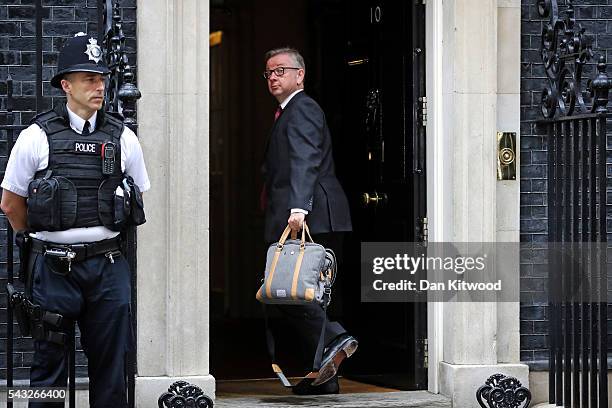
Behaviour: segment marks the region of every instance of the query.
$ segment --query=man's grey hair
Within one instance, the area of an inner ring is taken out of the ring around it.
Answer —
[[[290,55],[293,59],[296,65],[296,67],[301,68],[305,70],[305,64],[304,59],[297,49],[289,47],[281,47],[283,48],[278,48],[270,50],[265,54],[264,59],[264,65],[271,58],[277,55],[282,54],[286,54]]]

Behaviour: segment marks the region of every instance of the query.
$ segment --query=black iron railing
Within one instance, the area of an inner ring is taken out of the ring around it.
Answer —
[[[133,83],[134,76],[125,51],[125,38],[120,10],[120,2],[116,0],[97,0],[97,16],[98,38],[103,39],[103,47],[111,73],[105,97],[105,109],[109,112],[121,115],[126,125],[137,133],[137,127],[135,103],[141,94]],[[36,53],[36,94],[35,105],[30,108],[38,113],[43,110],[43,61],[42,54],[43,34],[42,27],[43,13],[42,0],[35,0]],[[7,150],[7,157],[9,156],[16,138],[20,131],[27,127],[27,124],[14,124],[15,118],[13,111],[13,87],[12,78],[9,72],[6,82],[7,86],[6,109],[6,124],[0,126],[0,132],[6,132]],[[124,234],[127,244],[127,258],[132,274],[132,302],[133,332],[136,333],[136,244],[136,231],[133,227]],[[6,348],[7,388],[14,385],[13,343],[15,335],[13,316],[10,303],[7,301],[7,341]],[[15,272],[13,254],[14,233],[10,225],[7,221],[6,252],[7,283],[14,283]],[[128,356],[127,378],[128,388],[128,399],[130,407],[135,407],[135,396],[136,355],[134,349]],[[72,369],[69,375],[69,387],[75,387],[75,373]],[[74,345],[70,349],[70,361],[75,362]],[[74,406],[74,396],[71,392],[70,406]],[[12,408],[12,402],[8,402],[7,407]]]
[[[572,0],[565,0],[563,11],[555,0],[536,0],[540,16],[549,20],[543,24],[541,55],[548,81],[542,92],[541,109],[548,137],[548,246],[561,251],[549,251],[549,340],[550,344],[549,401],[559,406],[572,407],[607,407],[608,395],[607,382],[607,356],[608,352],[607,327],[607,149],[608,96],[612,81],[607,77],[605,57],[601,56],[596,66],[598,74],[591,80],[585,81],[583,77],[594,54],[589,40],[580,24],[575,21]]]
[[[26,126],[14,125],[13,102],[13,81],[11,75],[9,74],[6,82],[7,86],[6,115],[6,125],[0,126],[0,131],[3,130],[6,132],[7,144],[7,157],[13,147],[15,134],[22,130]],[[14,379],[13,374],[13,336],[14,328],[13,311],[10,302],[7,301],[7,314],[6,318],[7,328],[6,360],[7,374],[7,386],[12,388]],[[7,275],[7,283],[14,284],[13,234],[12,228],[7,221],[6,263]],[[8,408],[12,408],[12,402],[8,402]]]
[[[549,261],[549,295],[550,321],[549,334],[550,344],[549,399],[558,405],[577,407],[596,407],[607,407],[607,274],[606,245],[607,239],[606,216],[606,144],[607,114],[599,113],[557,119],[548,124],[548,212],[549,245],[561,249],[562,256],[550,256]]]

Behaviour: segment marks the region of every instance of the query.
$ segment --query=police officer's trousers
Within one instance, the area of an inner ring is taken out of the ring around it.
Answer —
[[[32,274],[32,291],[33,301],[41,305],[43,309],[61,314],[78,322],[81,334],[81,344],[88,358],[89,398],[91,408],[127,408],[126,377],[125,373],[127,353],[133,345],[133,337],[130,315],[130,277],[129,266],[123,256],[115,256],[113,263],[102,254],[71,265],[71,272],[65,276],[61,275],[62,269],[41,254],[32,254],[35,258]],[[30,377],[31,387],[67,387],[67,363],[65,347],[44,341],[35,341],[35,350]],[[30,402],[29,408],[55,408],[63,407],[64,403],[52,403]]]

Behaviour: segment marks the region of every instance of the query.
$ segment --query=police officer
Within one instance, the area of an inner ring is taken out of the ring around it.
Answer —
[[[103,112],[105,77],[109,72],[96,39],[81,33],[67,40],[59,55],[57,72],[50,84],[66,93],[66,103],[59,103],[54,109],[34,117],[33,123],[19,135],[7,164],[0,206],[16,231],[28,230],[31,241],[30,259],[25,286],[33,304],[39,305],[46,319],[32,333],[35,338],[35,349],[30,377],[30,387],[65,387],[67,382],[66,342],[65,333],[69,323],[77,321],[80,329],[82,346],[88,358],[89,392],[90,406],[96,408],[127,407],[126,384],[126,355],[133,344],[130,316],[130,275],[128,265],[121,252],[120,231],[131,221],[136,225],[145,221],[129,218],[143,208],[140,193],[148,190],[150,185],[140,144],[135,134],[119,120]],[[63,403],[30,403],[30,407],[60,407]]]

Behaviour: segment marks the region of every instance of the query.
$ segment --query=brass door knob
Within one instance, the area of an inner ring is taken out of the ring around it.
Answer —
[[[377,197],[371,197],[370,194],[366,193],[363,193],[362,196],[362,201],[363,205],[367,207],[368,206],[372,203],[374,203],[377,201]]]
[[[362,196],[362,202],[365,208],[366,207],[377,207],[387,202],[387,195],[383,193],[380,194],[376,192],[372,192],[374,193],[363,193]]]

